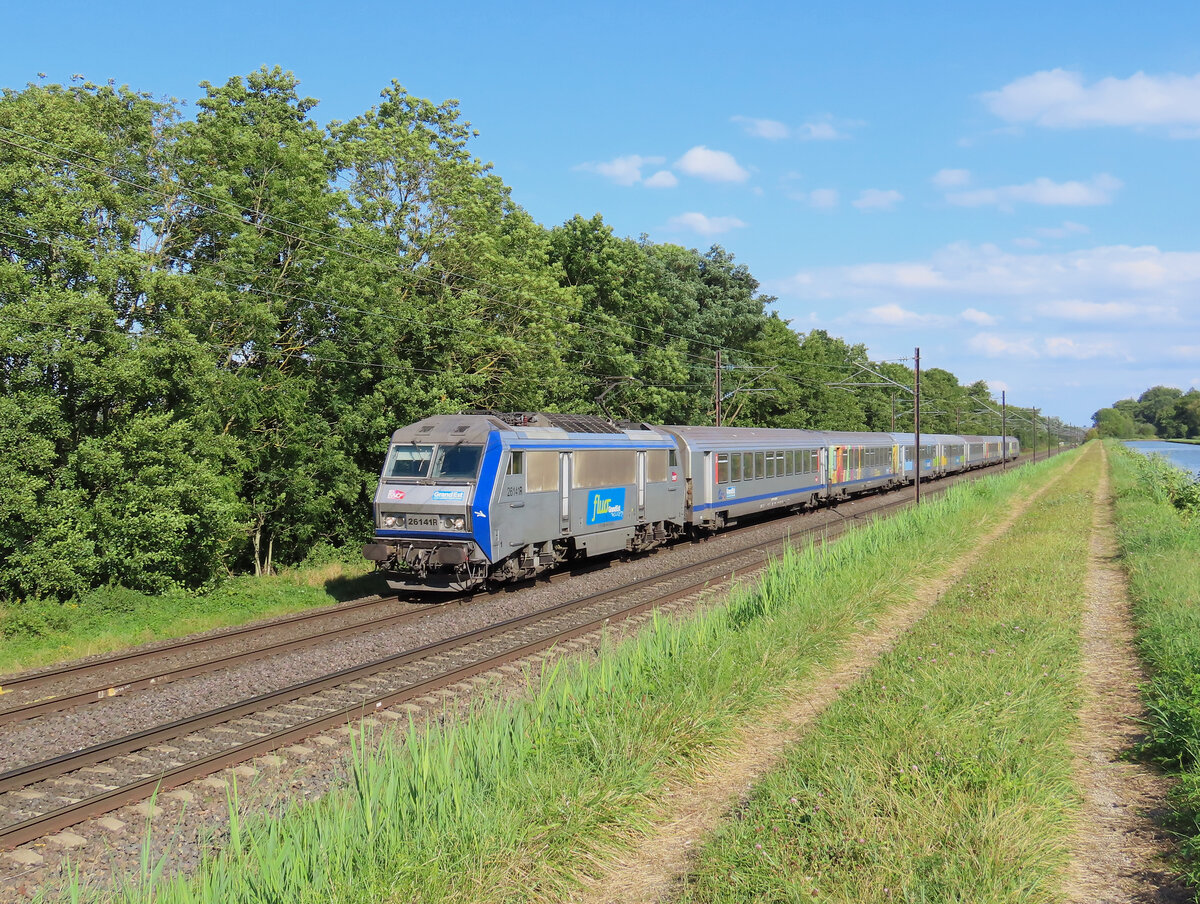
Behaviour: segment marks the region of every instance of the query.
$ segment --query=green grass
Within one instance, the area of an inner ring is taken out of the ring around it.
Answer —
[[[804,547],[775,564],[757,587],[736,594],[729,602],[688,620],[656,619],[651,627],[593,659],[560,666],[534,679],[531,695],[513,702],[489,704],[465,720],[400,733],[362,744],[353,759],[351,785],[314,802],[294,805],[280,816],[235,821],[228,844],[215,847],[195,877],[138,883],[129,877],[111,897],[121,902],[223,902],[509,901],[562,899],[609,854],[629,844],[646,828],[668,782],[688,778],[697,767],[796,691],[817,665],[831,661],[849,634],[913,594],[913,588],[940,572],[1004,515],[1008,502],[1056,473],[1065,458],[951,490],[946,496],[905,513],[854,531],[828,547]]]
[[[1200,503],[1197,496],[1194,478],[1159,459],[1149,459],[1115,443],[1109,445],[1116,496],[1118,539],[1134,605],[1139,649],[1151,675],[1142,692],[1148,712],[1147,736],[1140,752],[1179,777],[1171,802],[1170,822],[1182,838],[1183,871],[1190,884],[1200,884]]]
[[[786,901],[895,902],[1048,902],[1060,900],[1060,872],[1077,799],[1068,744],[1079,696],[1079,632],[1094,488],[1100,466],[1095,446],[1085,459],[1032,507],[861,682],[840,697],[755,789],[748,803],[703,847],[683,900],[711,902]]]
[[[0,608],[0,675],[68,659],[114,651],[147,642],[182,636],[194,632],[242,624],[256,619],[331,604],[381,591],[381,582],[370,573],[370,564],[364,560],[352,563],[333,561],[287,569],[269,577],[237,576],[207,594],[195,594],[184,591],[152,596],[119,587],[101,588],[74,602],[64,603],[32,600]]]

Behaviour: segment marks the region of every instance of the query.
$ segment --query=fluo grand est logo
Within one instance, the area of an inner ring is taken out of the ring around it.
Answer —
[[[617,521],[621,521],[624,516],[625,498],[626,490],[622,489],[593,490],[588,493],[588,506],[586,523],[590,525]]]

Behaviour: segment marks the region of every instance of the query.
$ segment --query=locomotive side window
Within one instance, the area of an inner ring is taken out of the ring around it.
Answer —
[[[574,473],[572,481],[574,488],[592,488],[626,486],[635,484],[636,456],[633,450],[586,450],[575,453]]]
[[[559,487],[559,451],[528,451],[527,456],[526,466],[527,474],[527,492],[557,491]]]
[[[668,450],[651,450],[646,452],[647,482],[666,482],[668,465]]]
[[[668,467],[678,467],[678,457],[676,449],[670,449],[668,452]]]
[[[716,479],[717,483],[726,483],[730,482],[730,457],[728,453],[718,453],[717,457],[716,474]]]
[[[730,453],[731,479],[732,482],[740,482],[742,479],[742,453],[738,452]]]
[[[518,476],[524,473],[524,451],[512,451],[510,457],[506,474],[510,476]]]
[[[434,447],[430,445],[394,445],[391,450],[385,472],[386,477],[427,477]]]

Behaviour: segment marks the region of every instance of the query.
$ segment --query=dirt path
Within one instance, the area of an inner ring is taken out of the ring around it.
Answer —
[[[1164,856],[1172,850],[1172,841],[1156,823],[1153,814],[1162,807],[1169,781],[1147,765],[1120,759],[1139,737],[1138,720],[1143,711],[1136,687],[1145,679],[1134,650],[1134,637],[1125,575],[1115,561],[1117,549],[1107,466],[1097,489],[1086,591],[1087,599],[1083,625],[1083,676],[1086,695],[1080,712],[1081,732],[1076,748],[1076,774],[1085,799],[1072,849],[1072,860],[1064,899],[1079,904],[1170,904],[1193,901],[1192,892],[1177,882],[1164,866]]]
[[[777,765],[787,745],[800,739],[817,716],[840,695],[841,689],[857,680],[916,623],[1000,535],[1007,531],[1029,506],[1058,480],[1054,480],[1028,498],[1015,502],[1004,520],[978,542],[972,551],[957,561],[940,579],[921,588],[911,601],[882,615],[875,629],[849,639],[843,656],[822,673],[782,711],[748,731],[732,745],[728,756],[713,762],[695,783],[670,789],[656,822],[659,827],[603,874],[571,899],[582,904],[629,904],[660,901],[671,896],[686,871],[689,852],[739,801],[757,777]],[[1078,457],[1059,474],[1059,479],[1079,462]]]

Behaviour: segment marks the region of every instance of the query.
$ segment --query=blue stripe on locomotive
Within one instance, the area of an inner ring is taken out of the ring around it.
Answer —
[[[490,502],[498,475],[498,470],[503,450],[503,445],[499,431],[489,431],[471,511],[471,529],[474,540],[489,561],[493,561],[490,519],[491,513]]]

